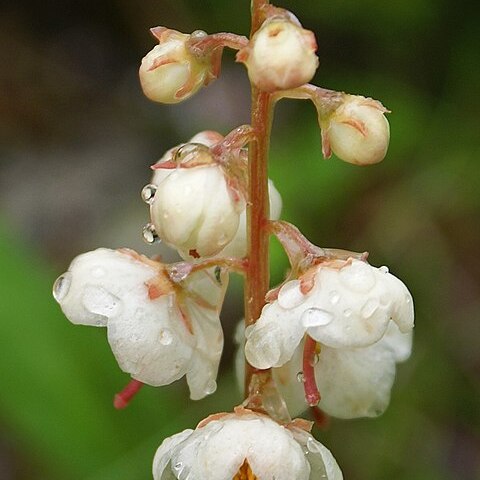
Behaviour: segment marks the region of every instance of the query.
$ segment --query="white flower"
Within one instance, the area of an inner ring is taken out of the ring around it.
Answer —
[[[356,95],[344,95],[344,100],[336,110],[321,121],[323,150],[326,158],[330,156],[332,150],[338,158],[349,163],[360,165],[366,165],[378,163],[385,157],[388,148],[390,135],[388,122],[384,114],[388,111],[381,103],[375,100]]]
[[[241,480],[246,479],[257,480],[316,480],[322,478],[329,480],[341,480],[343,476],[331,452],[308,433],[293,424],[285,426],[280,425],[268,417],[248,410],[240,409],[234,413],[214,415],[204,421],[194,430],[189,429],[166,439],[157,450],[153,464],[153,480],[189,479],[194,480]]]
[[[272,18],[267,20],[253,36],[248,46],[237,53],[237,61],[245,63],[251,81],[261,90],[270,92],[295,88],[309,82],[312,78],[318,66],[318,58],[315,54],[317,47],[314,35],[311,31],[305,30],[298,24],[284,18]]]
[[[150,207],[151,220],[159,237],[166,243],[181,252],[182,256],[206,257],[214,255],[221,251],[234,237],[238,229],[241,212],[245,209],[245,199],[241,196],[236,197],[231,191],[223,169],[216,162],[187,168],[177,168],[164,178],[157,186],[156,192]]]
[[[228,279],[223,273],[218,280],[212,272],[202,271],[191,274],[182,284],[176,284],[171,281],[163,265],[129,250],[113,250],[102,248],[78,256],[72,262],[67,272],[57,279],[54,288],[54,295],[68,319],[75,324],[106,326],[110,345],[120,368],[139,381],[155,386],[166,385],[186,375],[192,399],[199,399],[215,390],[215,381],[223,345],[223,335],[219,319],[219,312],[223,299]]]
[[[197,145],[211,147],[223,139],[221,134],[211,131],[203,131],[191,138],[188,143],[179,145],[167,151],[156,164],[151,184],[145,187],[142,194],[151,207],[151,220],[157,235],[168,244],[178,250],[179,254],[185,259],[214,256],[243,258],[246,254],[247,243],[246,236],[246,204],[243,198],[236,198],[229,189],[228,182],[220,167],[214,163],[187,168],[170,168],[175,160],[175,155],[183,146],[191,154]],[[281,195],[269,179],[270,220],[276,220],[280,217],[282,206]],[[209,155],[208,150],[199,148],[198,154],[204,160]],[[163,164],[168,165],[169,168],[157,168]]]
[[[293,380],[302,369],[302,347],[298,348],[306,333],[321,345],[315,369],[317,381],[322,399],[320,405],[329,414],[343,418],[378,415],[387,407],[395,373],[395,363],[408,358],[411,348],[411,330],[413,326],[413,303],[410,293],[402,282],[388,272],[386,267],[376,268],[360,260],[351,259],[325,262],[314,267],[298,279],[285,283],[279,291],[277,300],[265,306],[257,323],[246,331],[245,355],[250,364],[257,368],[284,367],[276,373],[279,386],[291,386]],[[293,406],[292,411],[302,410],[300,399],[303,394],[300,389],[286,392],[287,403]]]
[[[218,76],[220,58],[207,55],[201,57],[193,55],[187,48],[187,43],[191,36],[163,27],[157,27],[150,30],[160,43],[156,46],[143,58],[139,71],[139,77],[144,94],[150,99],[157,102],[170,104],[179,102],[188,98],[198,91],[202,86],[206,85]]]

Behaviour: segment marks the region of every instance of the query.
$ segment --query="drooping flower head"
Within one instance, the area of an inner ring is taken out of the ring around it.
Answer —
[[[216,161],[212,153],[212,147],[225,138],[217,132],[205,131],[197,134],[187,143],[170,149],[153,167],[154,171],[152,182],[144,188],[144,198],[150,206],[151,226],[160,239],[177,250],[184,259],[217,256],[234,256],[240,258],[246,256],[246,203],[242,189],[237,187],[239,183],[238,178],[232,175],[227,166]],[[280,195],[271,181],[269,181],[270,215],[271,219],[279,219],[282,203]],[[244,162],[245,151],[240,151],[238,161]]]
[[[210,271],[201,271],[190,274],[185,281],[177,283],[172,281],[164,265],[127,249],[115,250],[101,248],[78,256],[72,262],[67,272],[57,279],[54,288],[54,295],[68,319],[75,324],[107,327],[108,340],[120,368],[135,379],[153,386],[166,385],[186,375],[192,398],[198,400],[216,389],[215,381],[223,345],[223,335],[219,320],[219,313],[228,281],[225,274],[215,275]]]
[[[325,158],[329,158],[332,152],[342,160],[357,165],[368,165],[377,163],[383,160],[388,148],[390,136],[389,123],[384,114],[389,111],[378,101],[358,95],[343,94],[342,101],[337,108],[319,120],[322,131],[322,145]]]
[[[277,298],[266,305],[257,323],[247,330],[245,352],[247,360],[257,368],[283,367],[277,373],[280,385],[292,386],[302,364],[302,350],[299,346],[307,334],[318,343],[315,370],[322,399],[320,405],[328,414],[343,418],[351,418],[361,416],[375,416],[383,412],[388,404],[390,391],[395,373],[395,363],[407,359],[411,348],[411,330],[413,326],[413,303],[410,293],[402,282],[388,272],[386,267],[376,268],[361,260],[351,258],[347,260],[331,260],[312,267],[298,278],[287,282],[279,289]],[[287,392],[286,397],[295,397],[293,411],[302,410],[301,397],[302,393],[300,388],[296,393]]]
[[[194,430],[189,429],[168,438],[161,444],[156,453],[153,465],[153,480],[172,480],[176,479],[209,480],[315,480],[323,478],[327,480],[340,480],[344,477],[331,453],[309,433],[293,423],[285,426],[279,424],[267,416],[244,409],[238,409],[233,413],[229,413],[213,415],[205,420]]]
[[[318,58],[315,54],[317,47],[314,34],[310,31],[303,29],[297,19],[292,16],[288,18],[274,16],[266,20],[260,28],[253,36],[248,46],[237,53],[237,61],[245,63],[251,81],[261,90],[271,92],[299,87],[311,80],[318,66]]]
[[[188,43],[192,37],[207,36],[205,32],[197,31],[190,35],[162,27],[155,27],[150,30],[159,42],[143,59],[139,71],[139,76],[144,94],[151,100],[162,103],[171,104],[181,102],[196,93],[202,86],[206,85],[217,78],[220,69],[221,51],[212,52],[208,55],[201,56],[193,54],[188,47]]]

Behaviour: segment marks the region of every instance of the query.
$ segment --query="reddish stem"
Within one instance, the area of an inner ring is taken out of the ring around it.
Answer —
[[[303,374],[305,397],[307,404],[312,407],[317,405],[319,402],[321,397],[316,383],[314,370],[317,342],[309,336],[306,335],[303,354]]]
[[[123,409],[127,407],[132,399],[145,384],[133,378],[126,386],[123,390],[115,395],[113,404],[116,409]]]
[[[269,219],[268,172],[268,155],[272,118],[272,102],[270,94],[259,90],[252,84],[251,89],[252,101],[251,126],[255,133],[256,140],[251,143],[249,149],[248,172],[247,236],[247,253],[248,263],[244,288],[245,308],[245,327],[254,324],[259,317],[265,302],[265,297],[269,287],[269,235],[266,227]],[[270,2],[263,0],[252,0],[252,23],[251,34],[253,35],[262,23],[262,10]],[[252,375],[256,370],[246,362],[245,377],[245,393],[247,396]]]

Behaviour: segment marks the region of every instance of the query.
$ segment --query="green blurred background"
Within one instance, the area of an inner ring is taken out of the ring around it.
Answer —
[[[203,129],[217,129],[223,133],[248,120],[249,95],[245,72],[226,54],[222,78],[187,102],[171,108],[150,103],[140,93],[136,73],[140,59],[154,44],[147,28],[161,24],[186,32],[195,30],[249,32],[248,1],[112,0],[95,1],[3,0],[0,15],[0,480],[132,480],[149,479],[153,452],[165,436],[195,424],[209,412],[229,409],[240,400],[232,371],[232,329],[241,315],[241,282],[233,280],[223,316],[227,339],[217,394],[203,401],[191,403],[183,380],[163,389],[144,388],[129,409],[119,412],[112,408],[112,397],[129,379],[116,365],[102,330],[70,326],[51,297],[51,285],[76,254],[100,246],[128,246],[153,255],[159,250],[143,244],[139,233],[149,214],[138,193],[149,178],[149,167],[165,150]],[[310,239],[320,245],[369,252],[372,265],[385,264],[408,285],[416,301],[415,351],[409,362],[400,366],[389,409],[379,420],[332,421],[329,430],[316,435],[333,451],[348,480],[413,480],[480,479],[480,255],[480,183],[478,22],[473,3],[466,0],[330,1],[298,0],[279,4],[293,10],[318,39],[320,67],[314,82],[325,87],[379,98],[391,111],[391,147],[383,164],[362,169],[334,160],[322,161],[315,111],[307,102],[283,102],[278,108],[274,126],[270,174],[284,198],[284,218],[297,224]],[[287,265],[276,244],[271,265],[274,281],[280,281]]]

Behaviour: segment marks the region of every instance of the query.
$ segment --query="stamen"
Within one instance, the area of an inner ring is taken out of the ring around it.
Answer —
[[[142,388],[144,384],[138,380],[132,379],[126,386],[123,390],[115,395],[113,404],[116,409],[123,409],[127,407],[132,399],[138,392]]]
[[[317,386],[314,372],[315,358],[317,354],[317,342],[308,335],[306,335],[303,354],[303,374],[305,397],[307,404],[312,407],[317,405],[319,402],[321,397]]]
[[[252,471],[247,459],[245,459],[242,465],[235,476],[234,476],[232,480],[257,480],[257,478],[253,472]]]

